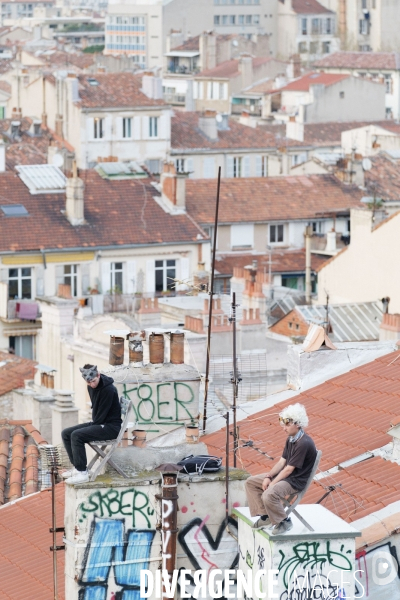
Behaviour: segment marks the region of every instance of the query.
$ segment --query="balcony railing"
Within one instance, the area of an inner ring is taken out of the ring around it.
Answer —
[[[185,105],[186,98],[186,94],[171,94],[165,93],[163,96],[164,100],[167,104],[178,105]]]
[[[8,320],[16,320],[35,321],[41,317],[39,310],[39,305],[36,301],[12,299],[14,300],[8,300],[6,307],[6,311],[1,311],[0,317],[4,318]]]
[[[232,104],[232,114],[241,114],[242,112],[246,112],[250,115],[259,116],[261,116],[262,112],[262,107],[258,105],[236,104]]]

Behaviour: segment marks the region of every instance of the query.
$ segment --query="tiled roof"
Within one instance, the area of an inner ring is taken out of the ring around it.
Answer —
[[[53,50],[39,51],[33,52],[25,51],[26,53],[31,55],[38,60],[43,61],[44,64],[50,67],[67,69],[79,72],[83,71],[94,64],[95,59],[93,54],[80,52],[67,52],[51,49]]]
[[[271,253],[271,273],[301,273],[305,271],[305,249],[298,250],[289,250],[275,251]],[[253,260],[257,260],[258,266],[261,270],[268,269],[269,255],[239,254],[234,254],[227,255],[219,254],[216,258],[215,270],[219,274],[232,276],[234,267],[244,267],[252,263]],[[314,270],[319,266],[326,262],[327,257],[312,253],[311,258],[311,268]]]
[[[273,93],[284,91],[309,91],[311,85],[322,85],[326,86],[333,85],[351,76],[347,74],[325,73],[311,72],[291,82],[285,86],[274,91]]]
[[[171,48],[171,51],[199,51],[199,42],[200,36],[195,36],[190,38],[177,47]]]
[[[359,121],[337,122],[313,123],[308,123],[304,124],[304,141],[307,145],[320,146],[333,145],[331,144],[341,145],[341,134],[345,131],[370,125],[375,125],[396,133],[400,135],[400,124],[392,120],[386,120],[382,121]],[[273,135],[284,137],[286,132],[286,125],[278,124],[269,124],[261,126],[265,131]]]
[[[316,0],[292,0],[292,7],[293,11],[299,14],[312,14],[333,13],[328,9],[323,6]]]
[[[274,134],[264,130],[264,128],[254,128],[241,124],[233,119],[229,119],[229,130],[218,130],[218,140],[210,140],[199,128],[199,114],[194,112],[176,111],[171,121],[171,151],[177,152],[187,149],[202,149],[211,148],[215,149],[248,148],[258,148],[262,149],[275,148],[280,145],[291,146],[304,146],[303,142],[298,142],[294,140],[287,140],[277,139]]]
[[[7,94],[11,94],[11,85],[6,81],[0,81],[0,90],[7,93]]]
[[[363,194],[356,186],[342,184],[334,175],[312,175],[310,176],[298,176],[259,178],[241,178],[223,179],[221,183],[219,215],[219,223],[258,222],[266,222],[284,220],[309,219],[332,211],[346,212],[351,208],[360,206],[360,200]],[[200,224],[210,224],[214,222],[216,186],[215,180],[205,179],[189,179],[186,183],[186,204],[189,214]]]
[[[369,69],[392,70],[400,68],[399,55],[394,52],[362,52],[340,51],[328,55],[314,63],[314,67],[321,68],[332,68]]]
[[[400,187],[399,166],[399,162],[390,159],[382,154],[380,154],[374,157],[371,157],[372,166],[371,170],[365,172],[365,185],[368,191],[367,195],[374,196],[387,200],[400,200]]]
[[[39,454],[38,445],[47,443],[36,428],[32,425],[32,421],[24,420],[19,421],[4,419],[0,421],[0,506],[6,503],[38,491],[39,485]]]
[[[288,404],[299,402],[305,405],[310,421],[307,430],[322,453],[320,468],[322,472],[337,466],[344,462],[388,444],[393,439],[387,433],[392,419],[399,415],[400,366],[393,361],[400,353],[396,351],[304,392],[292,399],[281,402],[240,422],[241,448],[238,455],[238,465],[242,466],[253,475],[267,471],[281,455],[286,436],[277,423],[277,414]],[[400,466],[380,458],[371,458],[313,483],[303,502],[314,503],[326,493],[324,488],[332,484],[341,486],[327,497],[323,504],[347,521],[355,520],[400,499]],[[210,453],[219,456],[224,452],[226,434],[225,429],[202,437]],[[243,447],[247,440],[252,440],[255,447],[273,457],[274,462],[248,446]]]
[[[12,390],[24,385],[24,380],[33,379],[35,372],[35,368],[36,362],[29,359],[24,358],[5,352],[0,352],[0,396],[4,395]]]
[[[96,74],[91,76],[81,75],[78,77],[79,83],[79,103],[82,108],[128,108],[136,106],[161,106],[166,104],[162,99],[152,99],[147,96],[141,91],[142,83],[142,77],[131,73],[123,72],[121,73]],[[92,85],[89,80],[95,80],[99,84]]]
[[[11,60],[0,60],[0,75],[4,74],[13,69],[12,63]]]
[[[65,208],[65,194],[47,194],[31,195],[28,189],[18,176],[12,172],[0,173],[0,183],[2,204],[22,204],[27,209],[29,216],[21,218],[6,217],[0,213],[0,251],[21,251],[57,248],[61,249],[106,246],[184,242],[196,242],[200,230],[187,215],[169,215],[152,199],[158,194],[148,179],[134,180],[104,180],[93,170],[81,172],[81,176],[85,184],[85,225],[73,226],[62,213]]]
[[[13,504],[6,505],[0,509],[0,570],[2,582],[0,590],[0,600],[18,600],[49,599],[54,597],[53,591],[52,553],[50,549],[52,539],[49,529],[52,525],[51,490],[47,489]],[[65,552],[61,551],[56,553],[58,570],[58,593],[59,600],[64,600],[65,596],[64,572]],[[64,483],[56,484],[56,498],[57,526],[62,526],[64,510]],[[61,532],[56,540],[61,544]]]
[[[232,78],[236,77],[240,75],[239,66],[239,59],[231,59],[220,64],[213,68],[204,70],[195,76],[195,78],[203,77],[212,78]],[[272,57],[256,57],[252,59],[253,69],[254,69],[272,60]]]

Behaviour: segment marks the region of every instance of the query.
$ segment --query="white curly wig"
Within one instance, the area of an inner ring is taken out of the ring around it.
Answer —
[[[308,426],[309,420],[306,411],[305,407],[299,403],[295,403],[297,404],[290,405],[285,408],[280,412],[279,417],[286,419],[292,419],[294,424],[298,425],[303,428]]]

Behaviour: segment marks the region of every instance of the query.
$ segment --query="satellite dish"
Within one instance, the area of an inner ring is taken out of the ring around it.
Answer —
[[[217,114],[216,116],[216,120],[219,124],[220,123],[224,120],[223,119],[221,114]]]
[[[64,164],[64,158],[61,154],[57,153],[55,153],[52,160],[53,165],[59,168],[61,168]]]
[[[368,158],[364,158],[362,161],[362,166],[364,171],[368,171],[371,170],[372,166],[372,163],[370,159]]]

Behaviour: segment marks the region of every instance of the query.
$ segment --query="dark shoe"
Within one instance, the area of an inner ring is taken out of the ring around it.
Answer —
[[[284,520],[278,524],[273,527],[269,532],[271,535],[275,535],[284,533],[292,529],[293,528],[293,524],[290,518],[286,519],[288,520]]]
[[[265,527],[268,527],[271,523],[269,518],[268,515],[265,515],[260,517],[252,524],[252,528],[255,529],[261,529]]]

